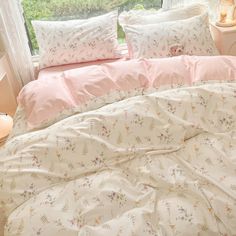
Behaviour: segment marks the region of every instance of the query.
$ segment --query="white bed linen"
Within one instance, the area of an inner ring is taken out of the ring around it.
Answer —
[[[1,220],[8,219],[5,229],[5,236],[46,235],[77,235],[81,236],[98,235],[136,235],[236,235],[236,84],[232,83],[201,85],[189,88],[180,88],[131,98],[88,112],[71,116],[45,129],[28,133],[16,135],[9,140],[4,150],[0,151],[0,200]]]

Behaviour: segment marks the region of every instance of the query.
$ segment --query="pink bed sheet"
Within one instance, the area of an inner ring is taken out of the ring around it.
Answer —
[[[97,108],[102,104],[96,104],[90,107],[88,104],[97,99],[116,92],[128,93],[137,90],[143,90],[151,88],[159,88],[163,86],[182,85],[192,85],[197,82],[202,82],[211,80],[224,81],[232,81],[236,80],[236,57],[229,56],[201,57],[182,56],[172,58],[132,60],[125,61],[123,60],[113,63],[107,63],[100,65],[87,66],[82,68],[70,69],[74,67],[63,67],[61,72],[51,70],[45,74],[41,74],[41,78],[26,85],[19,94],[18,101],[25,111],[29,128],[38,128],[43,124],[55,118],[62,112],[83,106],[83,111],[86,111]],[[109,98],[104,104],[119,101],[122,97],[114,99]],[[71,70],[63,70],[66,68]]]

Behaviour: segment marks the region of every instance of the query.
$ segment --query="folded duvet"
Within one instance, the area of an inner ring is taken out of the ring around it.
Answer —
[[[188,86],[209,81],[232,81],[236,80],[236,57],[230,56],[202,57],[184,56],[156,59],[149,59],[122,61],[100,65],[90,66],[82,68],[65,71],[53,77],[40,79],[27,84],[22,90],[18,98],[19,105],[24,109],[26,116],[28,129],[36,129],[47,126],[76,112],[80,113],[101,107],[105,103],[112,103],[121,100],[125,98],[148,93],[152,90],[175,87]]]

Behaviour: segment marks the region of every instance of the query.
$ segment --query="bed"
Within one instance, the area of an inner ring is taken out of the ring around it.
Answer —
[[[181,56],[170,58],[121,61],[61,71],[46,78],[44,71],[39,80],[29,84],[22,90],[18,99],[20,104],[15,118],[14,130],[5,147],[0,152],[0,219],[5,225],[4,232],[5,236],[46,235],[127,235],[236,235],[236,83],[236,58],[228,56],[205,57],[191,56]],[[67,113],[56,110],[56,104],[65,97],[59,97],[55,90],[64,95],[64,88],[75,100],[87,95],[83,105],[68,102]],[[44,113],[44,109],[50,114],[48,118],[32,122],[33,111]],[[44,96],[44,87],[47,82],[51,96]],[[104,89],[104,79],[108,84],[113,83],[109,88]],[[60,88],[54,86],[63,82],[67,87]],[[44,103],[36,102],[43,97]],[[27,106],[33,106],[30,113]]]
[[[38,79],[29,83],[23,87],[18,97],[18,107],[14,120],[14,129],[4,147],[0,152],[0,235],[9,236],[24,236],[29,235],[56,236],[172,236],[236,236],[236,60],[236,56],[220,56],[210,33],[207,8],[201,4],[197,4],[167,11],[132,11],[120,13],[119,22],[125,32],[130,60],[123,58],[117,39],[118,12],[114,11],[103,15],[85,20],[53,21],[34,21],[33,24],[40,50],[40,73]]]

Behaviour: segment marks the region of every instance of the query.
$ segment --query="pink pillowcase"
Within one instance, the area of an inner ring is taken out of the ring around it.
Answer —
[[[145,90],[149,88],[158,88],[162,86],[178,84],[190,85],[196,82],[212,80],[236,80],[236,57],[225,56],[211,57],[199,57],[181,56],[179,57],[159,59],[139,60],[122,61],[95,66],[90,66],[82,68],[65,71],[52,78],[33,81],[25,86],[20,93],[18,97],[19,105],[24,108],[29,128],[38,128],[45,123],[57,117],[60,113],[73,108],[78,108],[107,95],[117,92],[127,92],[137,90]],[[103,105],[122,99],[123,98],[115,98],[115,100],[109,99],[109,101],[105,101]],[[88,106],[84,111],[92,109]],[[98,108],[99,104],[93,107],[93,109]]]

